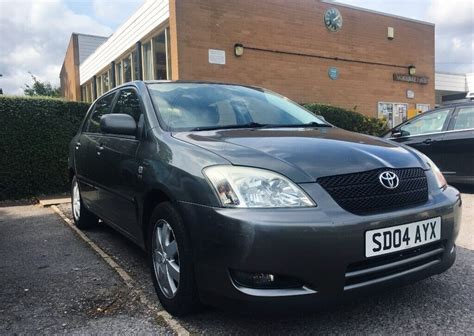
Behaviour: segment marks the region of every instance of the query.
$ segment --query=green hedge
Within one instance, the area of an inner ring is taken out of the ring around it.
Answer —
[[[388,131],[388,128],[385,120],[372,117],[368,117],[359,113],[341,108],[321,104],[311,103],[303,106],[317,115],[322,115],[330,123],[338,127],[351,131],[372,135],[379,136]]]
[[[71,139],[75,134],[89,106],[85,103],[69,102],[58,99],[44,98],[0,97],[0,200],[24,198],[36,195],[66,191],[69,185],[67,168],[68,146]]]
[[[69,142],[76,132],[89,106],[85,103],[69,102],[58,99],[44,98],[0,97],[0,200],[24,198],[36,195],[67,191],[69,185],[67,168],[68,148]],[[375,135],[380,135],[387,130],[385,122],[376,118],[370,118],[358,113],[340,108],[318,104],[306,104],[305,107],[316,114],[324,116],[327,121],[339,127],[352,131]]]

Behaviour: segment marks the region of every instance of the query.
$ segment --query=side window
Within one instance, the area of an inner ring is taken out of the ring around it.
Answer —
[[[423,115],[415,120],[411,121],[400,127],[403,136],[416,135],[420,135],[424,134],[429,133],[439,132],[443,130],[443,126],[451,110],[449,109],[445,109],[424,115]]]
[[[474,128],[474,106],[470,106],[468,107],[463,107],[459,108],[454,124],[453,130],[458,130],[469,129]]]
[[[138,95],[135,90],[131,89],[124,89],[120,91],[120,92],[114,107],[113,112],[114,114],[118,113],[123,114],[127,114],[133,117],[138,124],[142,111],[141,110],[140,103]]]
[[[110,94],[100,99],[96,102],[95,107],[87,124],[86,132],[96,133],[100,133],[100,120],[102,116],[110,113],[110,110],[115,94]]]

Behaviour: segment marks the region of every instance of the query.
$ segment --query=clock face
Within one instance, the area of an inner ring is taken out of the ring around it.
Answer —
[[[332,32],[336,32],[340,30],[342,26],[343,22],[342,16],[341,15],[338,9],[334,8],[330,8],[326,10],[324,17],[324,21],[326,26],[328,30]]]

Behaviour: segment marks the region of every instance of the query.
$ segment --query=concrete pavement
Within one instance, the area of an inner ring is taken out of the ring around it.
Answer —
[[[0,207],[0,334],[4,335],[71,334],[75,335],[94,334],[172,334],[169,328],[155,318],[122,281],[115,271],[106,265],[104,261],[69,229],[58,216],[49,209],[31,206]]]

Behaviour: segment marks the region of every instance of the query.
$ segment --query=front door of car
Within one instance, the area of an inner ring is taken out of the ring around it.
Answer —
[[[100,159],[100,150],[99,146],[102,136],[100,132],[100,118],[104,115],[110,113],[112,104],[116,93],[112,93],[97,100],[94,106],[94,109],[86,121],[83,128],[83,132],[79,138],[80,142],[79,149],[75,152],[81,152],[81,162],[76,156],[76,165],[78,164],[82,167],[76,167],[79,178],[81,182],[81,195],[86,203],[92,211],[101,216],[102,212],[99,195],[99,191],[103,183],[104,172],[104,168]]]
[[[399,135],[391,139],[416,149],[428,156],[443,171],[446,159],[443,149],[444,131],[446,129],[452,109],[440,109],[417,117],[397,127],[393,134]]]
[[[121,231],[132,238],[138,237],[140,228],[137,221],[136,187],[138,182],[138,163],[136,157],[137,150],[140,142],[138,131],[136,136],[124,135],[116,134],[112,135],[104,134],[101,139],[100,143],[101,151],[100,160],[106,174],[103,180],[103,187],[100,191],[100,203],[104,210],[105,217]],[[120,91],[113,108],[112,113],[125,114],[131,115],[137,124],[143,119],[139,97],[135,90],[131,88],[125,88]]]
[[[451,177],[461,178],[464,180],[468,177],[474,180],[474,106],[460,106],[455,111],[444,138],[443,145],[443,149],[446,156],[445,169],[444,173],[448,179]]]

